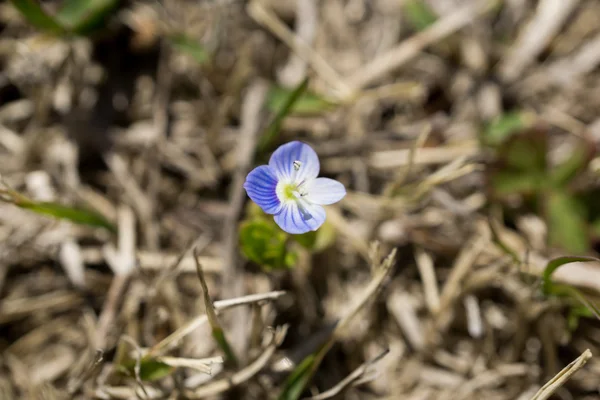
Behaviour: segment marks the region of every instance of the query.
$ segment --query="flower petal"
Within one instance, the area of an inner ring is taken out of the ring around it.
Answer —
[[[276,193],[276,188],[278,181],[270,166],[263,165],[256,168],[249,173],[244,184],[244,187],[249,197],[264,210],[263,211],[269,214],[277,214],[281,209],[281,203]]]
[[[327,178],[318,178],[307,182],[306,181],[305,188],[307,194],[305,198],[308,202],[320,205],[327,205],[335,203],[341,200],[346,194],[346,190],[343,184],[335,180]]]
[[[279,147],[272,155],[270,159],[269,164],[279,179],[283,179],[289,182],[295,177],[294,181],[299,183],[307,179],[312,179],[317,177],[320,167],[319,159],[315,151],[307,144],[297,141],[293,141]],[[299,169],[294,171],[294,161],[298,161],[301,163]]]
[[[324,223],[326,216],[324,208],[318,205],[313,204],[309,204],[306,202],[299,203],[294,201],[284,203],[280,213],[274,217],[276,223],[285,231],[292,234],[300,234],[316,230]]]

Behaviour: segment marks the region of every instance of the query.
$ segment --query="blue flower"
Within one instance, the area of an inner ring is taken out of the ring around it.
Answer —
[[[346,191],[342,183],[328,178],[317,178],[320,167],[319,159],[315,151],[308,145],[297,140],[280,146],[272,155],[268,165],[259,166],[250,172],[247,177],[244,186],[249,197],[267,213],[274,215],[275,222],[287,233],[298,234],[316,230],[324,223],[326,216],[325,209],[321,206],[336,203],[345,196]]]

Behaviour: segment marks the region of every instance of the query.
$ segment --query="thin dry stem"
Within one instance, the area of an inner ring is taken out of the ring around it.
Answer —
[[[294,35],[280,19],[270,10],[266,8],[257,0],[253,0],[248,5],[247,9],[250,16],[258,23],[264,26],[268,29],[281,40],[300,57],[309,63],[319,76],[330,85],[334,92],[332,94],[343,99],[348,99],[352,97],[353,93],[345,82],[333,68],[313,49],[302,39]]]
[[[318,395],[307,398],[306,400],[324,400],[333,398],[365,377],[371,367],[390,352],[386,349],[374,358],[364,363],[332,388]]]
[[[351,75],[348,80],[351,87],[355,90],[361,89],[378,80],[397,69],[412,59],[428,46],[439,41],[457,31],[473,21],[479,16],[487,12],[495,5],[495,1],[480,1],[470,3],[456,10],[433,24],[425,30],[405,40],[396,47],[390,50],[386,53],[376,58]]]
[[[155,345],[149,350],[148,355],[156,356],[166,351],[191,332],[209,320],[206,315],[201,315],[188,322],[184,326],[177,330]],[[263,304],[270,301],[274,301],[287,293],[283,291],[275,291],[273,292],[244,296],[237,298],[213,302],[216,312],[222,311],[242,305],[256,304]]]
[[[568,365],[549,381],[530,399],[533,400],[546,400],[563,385],[574,374],[583,367],[592,356],[591,350],[586,349],[580,356]]]
[[[258,358],[245,368],[235,373],[230,377],[213,382],[189,392],[185,396],[191,399],[201,399],[221,393],[250,379],[262,370],[267,364],[274,354],[276,349],[283,341],[287,333],[288,326],[283,326],[278,328],[273,332],[271,341]]]

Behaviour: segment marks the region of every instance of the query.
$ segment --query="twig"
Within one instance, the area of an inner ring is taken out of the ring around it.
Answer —
[[[368,260],[368,254],[369,248],[368,244],[364,239],[361,233],[357,232],[347,220],[340,209],[336,207],[330,207],[327,211],[327,217],[329,221],[342,236],[345,236],[353,247],[355,251],[357,251],[363,259]]]
[[[135,224],[135,219],[132,211],[129,207],[123,206],[119,208],[119,215],[118,250],[111,245],[105,246],[105,259],[115,274],[102,310],[98,320],[97,330],[95,340],[95,346],[103,350],[106,345],[107,335],[112,325],[117,311],[118,305],[129,280],[132,271],[135,265],[135,249],[136,245]]]
[[[500,74],[505,80],[510,81],[517,79],[521,73],[544,49],[561,27],[577,4],[579,0],[565,0],[561,1],[549,0],[543,0],[538,3],[536,14],[519,36],[516,41],[508,57],[500,64]]]
[[[326,62],[324,58],[313,49],[303,40],[294,35],[292,31],[270,10],[266,9],[259,1],[253,0],[248,4],[247,9],[249,15],[259,24],[264,26],[268,29],[299,56],[308,62],[318,75],[331,86],[335,95],[342,99],[349,99],[353,97],[353,92],[335,70]]]
[[[204,234],[191,242],[170,264],[168,267],[164,268],[164,263],[158,276],[155,280],[153,290],[158,291],[168,276],[175,274],[182,264],[188,252],[194,250],[199,253],[204,247],[210,243],[211,237]],[[205,259],[195,255],[191,258],[193,258],[194,263],[199,262],[203,265],[201,259]]]
[[[284,326],[277,329],[273,335],[270,344],[264,349],[262,354],[253,362],[245,368],[234,374],[230,377],[219,380],[198,388],[186,394],[186,398],[195,399],[201,399],[221,393],[250,379],[262,370],[274,354],[278,346],[282,343],[286,336],[288,327]]]
[[[536,370],[532,366],[521,363],[513,364],[502,364],[493,369],[480,372],[474,377],[458,387],[453,392],[452,400],[467,400],[475,398],[479,398],[478,394],[484,393],[484,389],[503,385],[508,379],[518,377],[525,377],[532,374],[532,370]]]
[[[480,151],[479,144],[475,141],[466,141],[458,145],[444,147],[426,148],[391,150],[384,150],[373,152],[370,156],[368,161],[371,167],[381,169],[396,168],[413,164],[420,165],[439,164],[452,161],[462,156],[467,157],[471,157],[477,155]]]
[[[430,313],[435,314],[439,308],[440,305],[439,292],[433,261],[430,255],[421,248],[417,248],[415,252],[415,258],[423,286],[425,301]]]
[[[579,357],[568,365],[543,386],[530,400],[546,400],[572,376],[576,372],[583,367],[592,356],[591,350],[586,349]]]
[[[466,157],[459,157],[452,162],[429,175],[416,186],[409,197],[409,201],[418,201],[423,195],[427,193],[435,187],[445,182],[449,182],[453,180],[471,173],[475,171],[484,169],[482,165],[473,163],[469,164],[466,164]]]
[[[406,166],[401,173],[389,186],[385,188],[385,194],[389,197],[393,197],[395,193],[404,183],[409,176],[415,162],[415,155],[418,149],[421,149],[427,140],[431,131],[431,124],[428,123],[421,131],[418,136],[413,145],[410,149],[408,155],[408,161]]]
[[[397,69],[420,53],[426,47],[433,44],[457,31],[472,22],[479,16],[489,11],[496,3],[496,1],[475,1],[455,11],[431,25],[428,29],[418,33],[402,42],[396,47],[390,50],[386,53],[378,57],[351,75],[349,81],[351,88],[356,91],[363,88]]]
[[[172,367],[179,368],[190,368],[202,372],[206,374],[211,374],[212,372],[211,364],[218,364],[223,363],[223,357],[214,357],[199,359],[192,359],[188,358],[176,357],[160,356],[162,357],[157,357],[157,361],[164,363]]]
[[[7,150],[15,155],[22,154],[24,149],[25,145],[24,141],[21,136],[4,126],[5,125],[0,124],[0,145],[7,149]]]
[[[227,123],[229,113],[236,102],[236,99],[241,98],[241,93],[252,73],[252,54],[255,47],[252,40],[247,40],[242,46],[238,56],[238,60],[235,65],[234,69],[226,86],[225,93],[216,110],[214,119],[210,127],[207,132],[206,142],[209,151],[207,153],[214,155],[219,149],[219,139],[222,132]]]
[[[141,367],[141,363],[143,356],[143,351],[135,341],[130,337],[125,335],[121,337],[121,340],[126,342],[130,344],[136,351],[136,356],[134,368],[134,376],[137,384],[139,388],[143,391],[143,392],[147,399],[149,396],[144,386],[140,375]]]
[[[129,281],[130,275],[115,275],[112,281],[101,313],[98,319],[95,338],[94,346],[99,349],[105,349],[107,342],[107,335],[114,320],[119,302]]]
[[[147,198],[152,210],[156,210],[156,201],[160,187],[161,181],[160,149],[165,146],[167,139],[167,133],[169,124],[168,117],[169,101],[172,83],[172,73],[169,66],[170,62],[171,49],[165,42],[160,47],[160,54],[158,63],[156,83],[156,90],[153,107],[153,126],[156,132],[156,141],[146,151],[148,158],[147,166],[148,168],[148,177]],[[155,251],[159,246],[159,230],[156,218],[149,218],[151,219],[141,221],[143,227],[145,241],[148,248]]]
[[[132,388],[129,386],[104,386],[95,390],[95,396],[99,398],[121,399],[123,400],[140,399],[141,395],[137,388]],[[145,400],[164,399],[164,393],[158,390],[148,386],[145,390]]]
[[[332,398],[351,386],[358,381],[367,373],[371,366],[383,358],[389,353],[389,349],[386,349],[374,358],[364,363],[356,369],[350,374],[336,385],[330,389],[318,395],[304,399],[307,400],[324,400]]]
[[[483,326],[481,312],[478,300],[474,295],[467,295],[464,300],[464,304],[466,312],[467,320],[467,326],[469,334],[474,338],[479,338],[482,336],[484,327]]]
[[[150,221],[154,218],[153,204],[145,192],[144,192],[135,178],[130,172],[129,168],[126,161],[121,155],[114,153],[110,153],[105,158],[106,163],[114,176],[117,182],[123,190],[126,196],[130,200],[131,204],[136,211],[141,222]]]
[[[580,79],[595,69],[600,63],[600,33],[589,40],[583,45],[573,54],[554,62],[542,70],[538,70],[518,83],[526,91],[535,93],[549,89],[549,85],[557,86],[560,88],[564,88],[578,84],[576,79]],[[546,115],[551,117],[554,116],[551,112]]]
[[[194,330],[209,320],[206,315],[200,315],[187,323],[183,326],[152,347],[149,351],[147,355],[158,355],[167,350],[172,344],[177,342]],[[287,293],[284,291],[275,291],[266,293],[250,295],[232,299],[218,301],[214,302],[214,307],[217,312],[243,305],[246,305],[258,303],[263,303],[275,300]]]
[[[81,254],[81,250],[79,245],[73,238],[67,238],[61,245],[58,257],[61,264],[70,281],[72,282],[74,286],[80,289],[85,288],[85,270]]]
[[[422,324],[417,315],[417,310],[415,309],[414,302],[411,296],[402,289],[398,287],[389,297],[387,301],[387,308],[394,317],[411,347],[417,351],[421,351],[425,345]]]
[[[302,371],[302,377],[296,379],[301,380],[301,386],[306,387],[312,378],[318,367],[327,353],[333,345],[343,334],[356,315],[365,307],[368,302],[374,298],[381,288],[395,263],[396,250],[395,247],[383,261],[379,261],[379,243],[373,242],[371,246],[373,277],[371,281],[364,291],[361,297],[345,316],[344,315],[336,326],[329,339],[317,352],[312,354],[298,365],[302,368],[305,363],[310,362],[305,371]],[[289,397],[290,383],[297,389],[299,385],[296,381],[291,382],[289,381],[279,399]]]
[[[551,106],[545,106],[541,114],[541,118],[553,125],[573,134],[574,135],[581,138],[586,138],[588,128],[586,124],[578,120],[567,113],[561,110]],[[600,52],[600,39],[599,41],[599,54]]]
[[[76,394],[81,388],[86,381],[91,378],[94,373],[99,370],[104,360],[104,353],[100,350],[96,350],[95,356],[90,364],[82,371],[80,373],[78,377],[70,379],[67,384],[67,392],[71,395]]]
[[[246,176],[251,168],[256,147],[258,135],[261,125],[261,109],[266,97],[268,89],[266,82],[257,79],[248,89],[242,103],[240,137],[237,149],[237,157],[238,163],[231,186],[229,214],[225,223],[223,235],[225,239],[223,247],[223,291],[225,296],[236,297],[243,294],[243,280],[241,276],[239,257],[237,244],[238,238],[237,226],[242,210],[246,195],[243,186]],[[247,336],[245,331],[248,324],[248,315],[242,311],[233,314],[233,323],[231,327],[232,340],[237,349],[239,355],[246,347]]]
[[[166,252],[154,252],[141,250],[137,252],[137,256],[139,267],[142,271],[169,273],[195,273],[195,265],[192,255],[184,256],[179,260],[182,254],[178,254]],[[223,268],[223,263],[221,257],[202,256],[198,258],[203,265],[205,273],[221,273]],[[104,258],[102,251],[98,248],[92,247],[82,248],[82,258],[86,264],[97,264],[103,262]],[[196,243],[197,247],[200,244]]]
[[[136,243],[136,232],[135,227],[136,223],[134,213],[128,206],[122,205],[118,211],[118,243],[116,248],[111,244],[107,244],[103,250],[105,260],[115,275],[129,275],[134,269],[136,261],[135,257]]]
[[[440,298],[440,306],[437,314],[438,316],[448,310],[454,299],[460,294],[460,286],[464,278],[471,268],[484,247],[490,240],[486,237],[480,237],[471,240],[465,245],[460,253],[457,257],[445,285],[442,290]]]
[[[314,41],[317,25],[318,9],[316,0],[298,0],[296,3],[296,31],[297,39],[303,41],[309,45]],[[295,53],[291,53],[287,62],[279,71],[278,77],[284,86],[296,86],[306,77],[306,61],[304,60]]]

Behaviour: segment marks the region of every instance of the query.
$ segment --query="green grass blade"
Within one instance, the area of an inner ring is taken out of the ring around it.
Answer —
[[[27,199],[19,198],[13,203],[18,207],[29,210],[38,214],[49,216],[59,219],[64,219],[79,224],[104,228],[116,234],[116,227],[103,216],[95,211],[80,209],[51,202],[35,202]]]
[[[55,18],[50,15],[43,9],[38,1],[34,0],[11,0],[12,4],[17,8],[30,24],[37,28],[47,32],[58,34],[64,33],[65,31],[63,27]]]
[[[274,117],[261,138],[258,147],[258,152],[264,152],[275,138],[279,132],[283,121],[287,115],[291,113],[293,107],[301,97],[301,96],[306,90],[308,86],[308,78],[305,78],[298,86],[285,97],[278,108]]]
[[[203,64],[209,60],[209,55],[207,51],[195,40],[183,34],[174,34],[167,37],[175,49],[192,57],[200,64]]]
[[[380,292],[381,287],[386,280],[394,264],[397,249],[393,249],[387,257],[382,261],[378,261],[375,257],[372,261],[374,274],[372,279],[362,295],[349,312],[337,322],[333,331],[326,343],[321,346],[318,350],[304,359],[289,376],[280,395],[277,400],[295,400],[299,399],[302,393],[309,383],[316,372],[320,364],[330,349],[339,338],[340,334],[367,303]]]
[[[193,253],[196,266],[197,275],[199,279],[202,289],[202,293],[208,320],[211,327],[212,335],[215,340],[225,355],[225,365],[233,367],[237,367],[239,363],[229,343],[226,338],[224,331],[218,317],[210,296],[202,267],[199,261],[199,257],[195,248]]]
[[[553,284],[551,279],[554,272],[559,268],[567,264],[575,262],[585,262],[600,261],[599,259],[591,257],[565,256],[553,259],[548,262],[543,272],[542,277],[542,289],[545,294],[551,294]]]
[[[88,34],[95,30],[100,28],[105,25],[106,20],[119,4],[121,0],[68,0],[58,13],[56,17],[64,27],[73,32],[79,34]]]
[[[426,3],[422,0],[409,0],[404,3],[404,10],[406,18],[407,18],[412,26],[418,31],[424,30],[434,23],[437,19],[436,15]]]
[[[600,310],[597,305],[588,299],[581,291],[574,287],[565,284],[553,283],[549,289],[551,295],[559,297],[569,297],[577,301],[581,305],[571,307],[570,314],[570,318],[574,318],[578,320],[579,317],[594,317],[600,320]]]
[[[335,104],[314,93],[304,90],[298,97],[292,105],[290,113],[305,115],[311,115],[320,114],[331,109]],[[275,86],[270,89],[267,100],[267,106],[270,111],[277,112],[285,105],[293,94],[296,88],[291,90],[281,87]]]
[[[225,355],[225,360],[229,365],[236,366],[238,362],[234,352],[226,338],[223,329],[219,326],[215,326],[217,327],[212,327],[212,335],[215,340]]]
[[[316,354],[311,354],[302,361],[292,372],[285,382],[283,391],[278,398],[278,400],[295,400],[299,398],[312,377],[316,358]]]

